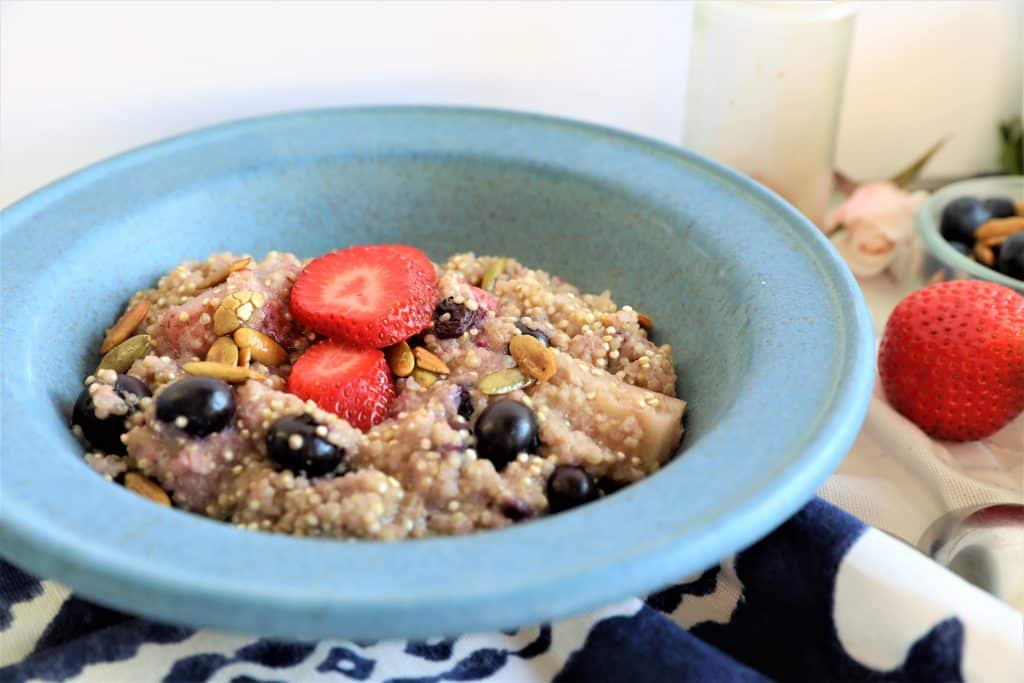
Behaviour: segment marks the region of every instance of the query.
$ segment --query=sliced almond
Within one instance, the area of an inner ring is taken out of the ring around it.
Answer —
[[[248,328],[239,328],[234,333],[234,341],[241,348],[248,348],[251,352],[251,358],[268,366],[280,365],[286,363],[289,358],[287,351],[273,339],[260,331]]]
[[[428,371],[417,367],[411,371],[411,377],[422,387],[427,388],[431,386],[441,378],[434,373]]]
[[[650,316],[643,313],[637,312],[637,322],[640,327],[648,332],[652,331],[654,327],[654,323]]]
[[[447,375],[451,373],[450,369],[444,361],[439,357],[423,347],[415,347],[413,351],[417,367],[439,375]]]
[[[166,492],[150,479],[136,472],[129,472],[125,474],[124,483],[126,488],[158,504],[170,507],[171,503],[170,499]]]
[[[513,337],[509,344],[509,351],[519,368],[539,382],[545,382],[555,374],[557,367],[553,351],[531,335],[522,334]]]
[[[239,356],[237,362],[237,366],[245,368],[249,368],[250,366],[252,356],[252,352],[249,347],[239,349]]]
[[[248,368],[238,367],[219,363],[204,361],[197,361],[183,364],[182,369],[191,375],[212,377],[230,383],[239,383],[251,380],[265,380],[265,377]]]
[[[976,231],[976,240],[986,240],[995,237],[1005,237],[1020,231],[1024,231],[1024,216],[1012,216],[1010,217],[991,219],[982,224]]]
[[[982,243],[987,247],[992,247],[1001,246],[1008,238],[1009,240],[1010,235],[994,235],[978,241]]]
[[[489,395],[502,395],[528,386],[534,383],[534,379],[518,368],[507,368],[489,374],[482,378],[478,385],[478,389],[483,393]]]
[[[994,253],[991,247],[987,246],[981,242],[977,242],[974,248],[974,255],[977,261],[987,266],[992,266],[995,261]]]
[[[127,310],[115,324],[108,331],[101,346],[100,353],[105,354],[113,348],[128,339],[136,329],[145,319],[151,307],[151,302],[143,299]]]
[[[204,279],[195,285],[195,290],[201,290],[216,286],[224,282],[233,273],[248,267],[252,262],[252,257],[244,257],[234,261],[227,266],[211,273]]]
[[[385,354],[391,373],[398,377],[407,377],[412,373],[416,365],[416,361],[413,352],[406,341],[402,341],[386,350]]]
[[[480,287],[484,290],[489,292],[493,291],[496,281],[503,274],[505,267],[507,261],[503,258],[497,258],[487,268],[483,274]]]
[[[239,348],[230,337],[220,337],[215,341],[206,354],[206,361],[234,366],[238,364],[239,354]]]
[[[146,356],[151,346],[151,338],[147,335],[136,335],[127,339],[108,351],[103,357],[97,369],[111,369],[118,373],[124,373],[138,360]]]

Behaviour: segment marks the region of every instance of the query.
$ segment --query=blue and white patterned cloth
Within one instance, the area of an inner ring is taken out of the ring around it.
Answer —
[[[959,579],[909,547],[821,500],[815,500],[762,541],[717,566],[642,600],[632,599],[575,619],[509,632],[412,642],[282,641],[158,624],[105,609],[71,595],[60,585],[37,579],[0,560],[0,681],[163,681],[241,683],[289,681],[382,681],[409,683],[452,681],[658,682],[663,681],[1019,681],[1024,667],[1024,620],[1021,613]]]

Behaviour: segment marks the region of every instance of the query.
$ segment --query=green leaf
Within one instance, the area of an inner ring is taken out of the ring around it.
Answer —
[[[1003,142],[999,160],[1001,169],[1008,174],[1015,175],[1024,174],[1024,127],[1020,116],[1000,123],[999,129]]]
[[[938,151],[942,148],[949,138],[947,136],[934,143],[923,155],[892,177],[889,181],[901,188],[904,188],[916,180],[925,166]]]

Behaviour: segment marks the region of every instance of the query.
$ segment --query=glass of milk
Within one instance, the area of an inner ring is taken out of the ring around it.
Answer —
[[[845,77],[856,12],[848,3],[823,0],[777,2],[704,0],[695,3],[684,125],[683,144],[755,178],[785,198],[820,227],[824,220],[831,192],[835,145]]]

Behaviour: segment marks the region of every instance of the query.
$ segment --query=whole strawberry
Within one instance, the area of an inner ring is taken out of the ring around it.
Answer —
[[[886,396],[895,408],[931,436],[942,439],[966,441],[984,438],[998,431],[1024,410],[1024,296],[998,284],[973,280],[941,282],[913,293],[899,303],[888,320],[880,346],[878,366]]]

